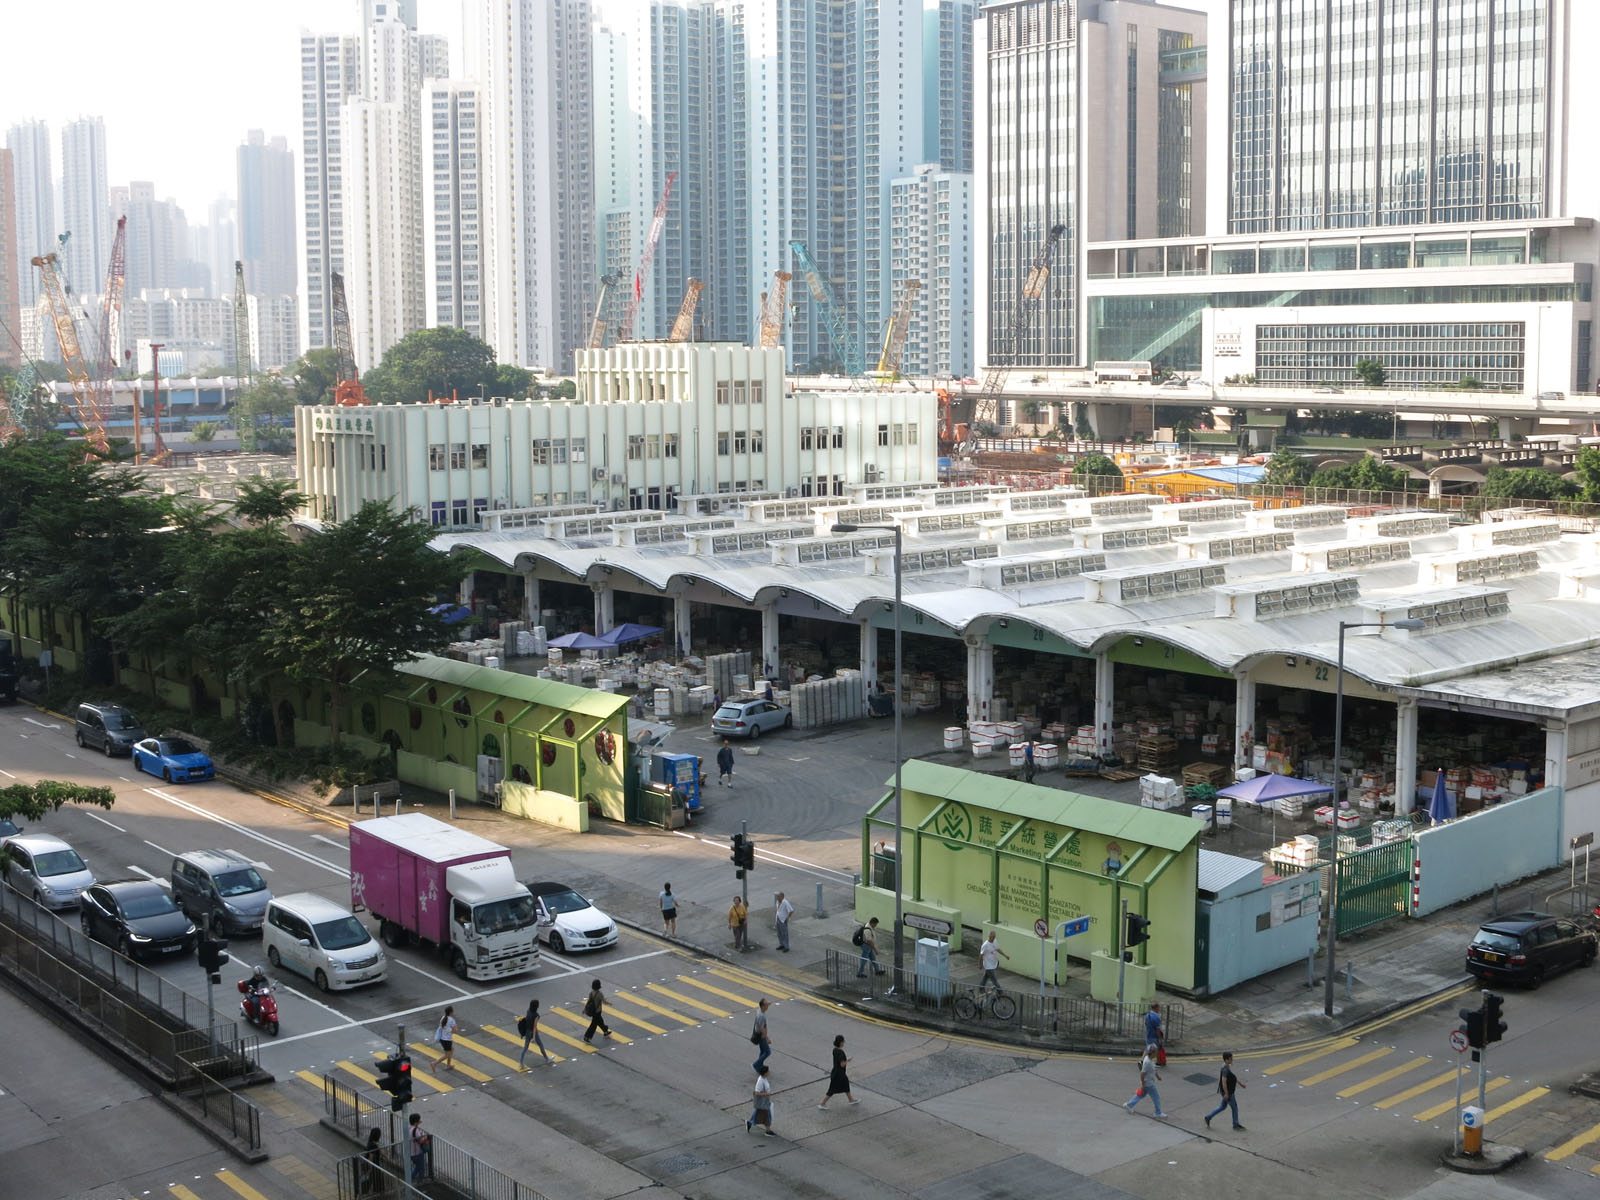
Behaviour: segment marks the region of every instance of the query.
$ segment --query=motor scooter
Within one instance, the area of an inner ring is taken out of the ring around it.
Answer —
[[[241,1014],[249,1023],[261,1026],[270,1036],[276,1036],[279,1031],[278,1007],[270,984],[263,985],[259,990],[252,988],[250,979],[238,981],[238,989],[243,996],[240,1007]]]

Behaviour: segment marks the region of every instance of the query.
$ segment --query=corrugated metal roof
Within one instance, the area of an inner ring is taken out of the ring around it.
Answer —
[[[1240,464],[1223,466],[1198,466],[1140,473],[1137,478],[1160,478],[1187,475],[1235,485],[1259,484],[1266,476],[1266,468],[1258,464]]]
[[[564,709],[603,719],[627,708],[628,697],[518,673],[504,671],[436,656],[428,655],[396,667],[398,673],[492,693],[549,707]]]
[[[1005,811],[1024,818],[1172,851],[1181,851],[1195,842],[1201,834],[1200,824],[1188,817],[1038,785],[1034,785],[916,759],[906,761],[902,769],[905,789],[966,804]]]
[[[1265,868],[1261,861],[1220,853],[1203,848],[1199,850],[1197,872],[1197,891],[1215,894],[1220,893],[1233,884],[1252,876],[1261,879]]]

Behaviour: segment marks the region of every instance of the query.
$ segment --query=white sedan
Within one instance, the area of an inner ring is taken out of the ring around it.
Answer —
[[[615,945],[618,939],[618,931],[614,921],[585,897],[567,885],[554,882],[534,882],[524,884],[535,899],[537,923],[537,937],[558,953],[570,951],[599,949]]]

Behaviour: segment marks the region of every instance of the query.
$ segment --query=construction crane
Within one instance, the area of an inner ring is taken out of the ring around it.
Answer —
[[[79,422],[83,428],[86,441],[95,452],[105,454],[108,450],[104,411],[100,404],[83,356],[81,344],[63,286],[56,270],[57,254],[53,252],[29,260],[41,273],[41,290],[47,298],[63,362],[72,383]]]
[[[656,207],[634,279],[632,294],[629,298],[618,330],[618,341],[632,340],[637,313],[642,300],[643,292],[664,227],[671,193],[678,175],[677,170],[668,174],[663,191]]]
[[[233,312],[232,317],[234,340],[233,363],[236,375],[246,382],[251,374],[253,359],[250,349],[250,326],[247,295],[242,261],[235,260],[235,280]]]
[[[794,239],[790,245],[814,301],[821,310],[835,351],[840,357],[845,374],[854,380],[864,375],[864,361],[861,349],[849,331],[844,314],[829,283],[824,277],[804,242]]]
[[[771,293],[762,293],[762,304],[759,342],[762,349],[771,349],[780,345],[788,285],[793,276],[790,272],[779,269],[774,274],[774,285]]]
[[[588,349],[599,349],[603,347],[605,327],[602,319],[608,294],[612,288],[620,282],[623,277],[622,272],[613,272],[601,275],[601,287],[586,345]]]
[[[359,380],[359,373],[354,358],[351,331],[343,277],[341,273],[333,272],[331,278],[332,331],[338,366],[334,392],[334,404],[342,406],[360,406],[370,403]]]
[[[993,354],[981,388],[974,400],[970,422],[955,451],[955,456],[970,459],[976,444],[976,428],[981,422],[992,421],[997,411],[998,399],[1016,354],[1038,311],[1048,283],[1051,263],[1065,231],[1063,223],[1051,227],[1020,288],[1011,315],[1011,320]],[[946,418],[945,428],[953,428],[953,423]]]
[[[700,295],[705,286],[703,282],[691,277],[688,282],[685,294],[677,317],[666,340],[670,343],[675,343],[688,341],[691,333],[694,316]]]
[[[876,371],[880,388],[887,388],[899,374],[899,369],[917,294],[921,287],[921,281],[913,278],[903,280],[901,297],[896,305],[884,338]]]

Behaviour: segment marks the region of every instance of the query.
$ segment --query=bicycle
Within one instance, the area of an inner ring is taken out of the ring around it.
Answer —
[[[1002,991],[997,990],[993,992],[980,992],[975,995],[970,993],[959,995],[953,1005],[955,1014],[961,1021],[973,1021],[986,1013],[992,1019],[1003,1022],[1011,1020],[1016,1015],[1017,1005],[1015,1000]]]

